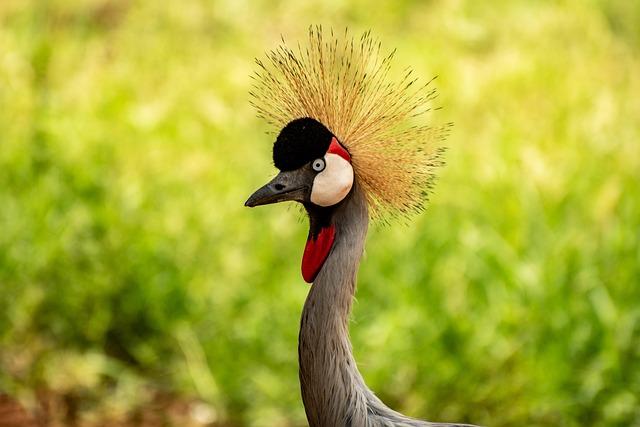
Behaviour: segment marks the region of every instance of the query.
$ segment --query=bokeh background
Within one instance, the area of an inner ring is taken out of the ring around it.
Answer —
[[[272,136],[248,104],[253,61],[285,36],[290,41],[304,40],[309,23],[359,32],[371,29],[387,49],[398,48],[395,71],[410,65],[426,80],[436,75],[441,109],[427,118],[434,123],[454,122],[446,161],[428,210],[410,223],[372,228],[361,268],[351,331],[357,360],[367,382],[390,406],[412,415],[435,420],[467,421],[488,426],[640,426],[640,3],[628,0],[500,1],[334,1],[294,2],[249,1],[3,0],[0,4],[0,390],[30,410],[44,426],[306,426],[298,389],[296,345],[299,315],[308,289],[298,273],[308,226],[296,208],[282,206],[245,210],[244,199],[275,172],[270,159]]]

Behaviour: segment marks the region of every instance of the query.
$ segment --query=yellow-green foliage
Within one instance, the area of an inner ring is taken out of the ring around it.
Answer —
[[[640,426],[640,6],[632,0],[372,2],[175,1],[77,0],[38,1],[4,0],[0,4],[0,388],[30,403],[33,391],[45,387],[82,398],[81,414],[123,414],[145,403],[157,388],[202,399],[212,410],[208,418],[239,426],[306,425],[297,380],[297,321],[307,289],[298,270],[307,228],[297,210],[281,205],[252,210],[242,208],[246,196],[275,172],[270,161],[271,139],[247,102],[254,57],[275,46],[281,34],[291,41],[304,37],[309,24],[373,31],[388,48],[398,47],[397,70],[408,64],[427,80],[436,74],[442,109],[431,116],[435,123],[455,122],[444,167],[427,211],[410,224],[372,229],[359,278],[359,291],[351,329],[357,358],[368,384],[391,406],[412,415],[438,420],[465,420],[489,426]]]

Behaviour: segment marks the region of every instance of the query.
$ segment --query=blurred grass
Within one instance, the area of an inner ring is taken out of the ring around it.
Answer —
[[[307,289],[299,277],[299,262],[307,228],[295,210],[282,206],[249,211],[241,207],[246,196],[272,174],[270,137],[247,105],[253,59],[275,45],[282,33],[290,40],[302,38],[311,22],[358,31],[371,28],[387,48],[398,47],[397,69],[410,64],[427,79],[436,74],[442,109],[431,118],[438,122],[455,121],[444,168],[429,209],[412,224],[372,229],[360,275],[352,332],[357,359],[370,386],[393,408],[434,420],[465,420],[489,426],[640,426],[640,5],[627,1],[494,2],[491,6],[472,1],[412,2],[325,2],[295,3],[193,1],[177,3],[88,0],[28,2],[5,0],[0,5],[0,389],[34,406],[39,390],[48,389],[77,401],[83,426],[101,419],[119,420],[151,402],[156,391],[199,400],[207,409],[202,422],[242,426],[306,425],[298,390],[296,348],[298,318]]]

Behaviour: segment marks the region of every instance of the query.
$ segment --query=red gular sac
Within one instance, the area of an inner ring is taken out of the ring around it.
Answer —
[[[321,269],[331,250],[335,237],[335,225],[329,225],[329,226],[321,228],[319,233],[313,237],[310,231],[304,252],[302,262],[302,273],[304,280],[308,283],[312,283]]]

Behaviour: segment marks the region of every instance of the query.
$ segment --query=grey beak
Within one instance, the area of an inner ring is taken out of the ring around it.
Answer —
[[[309,191],[309,187],[308,174],[301,170],[280,172],[274,179],[253,193],[245,203],[245,206],[252,207],[269,204],[287,201],[294,201],[303,202],[307,200]]]

